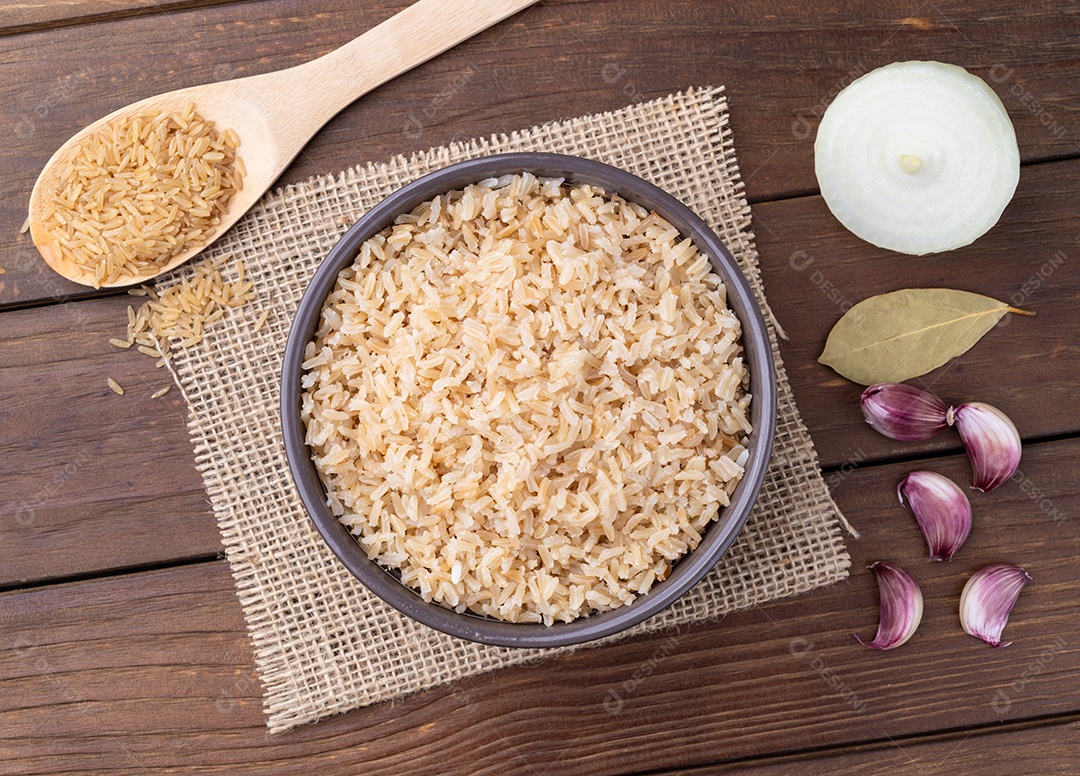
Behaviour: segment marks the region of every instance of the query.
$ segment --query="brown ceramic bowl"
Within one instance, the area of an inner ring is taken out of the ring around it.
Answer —
[[[284,356],[281,397],[282,422],[289,465],[304,505],[323,538],[342,563],[375,595],[408,616],[444,633],[491,645],[540,648],[564,646],[601,638],[624,630],[664,610],[714,567],[740,531],[757,497],[770,457],[776,421],[776,383],[767,331],[753,292],[723,242],[695,213],[665,191],[625,171],[587,159],[554,154],[514,153],[464,161],[423,177],[399,189],[358,220],[328,254],[307,289],[295,317]],[[595,185],[662,215],[711,258],[713,269],[726,283],[728,304],[742,323],[745,358],[751,374],[751,419],[754,429],[748,443],[749,456],[744,476],[734,492],[730,503],[709,526],[699,546],[677,561],[668,577],[625,607],[551,625],[509,623],[473,613],[459,613],[435,603],[425,602],[417,592],[400,582],[398,575],[368,558],[356,539],[328,508],[326,494],[306,443],[300,408],[303,351],[318,327],[321,310],[341,270],[352,264],[364,242],[425,201],[484,179],[525,171],[544,178],[565,178],[569,183]]]

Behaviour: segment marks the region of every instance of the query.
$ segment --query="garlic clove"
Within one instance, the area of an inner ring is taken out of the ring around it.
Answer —
[[[960,621],[965,632],[982,640],[996,648],[1007,647],[1011,642],[1001,643],[1001,635],[1013,607],[1022,589],[1032,578],[1023,568],[1006,564],[995,564],[979,570],[969,579],[962,592],[960,604]]]
[[[910,575],[900,568],[884,562],[877,562],[868,567],[877,579],[881,604],[878,630],[873,642],[867,643],[856,634],[852,634],[861,645],[876,650],[886,650],[899,647],[910,639],[921,621],[923,613],[923,596],[918,585]]]
[[[869,387],[861,395],[860,404],[865,420],[878,432],[890,438],[901,441],[921,441],[932,437],[947,427],[947,405],[932,393],[905,384],[889,383],[880,383]]]
[[[949,560],[962,545],[968,536],[972,525],[972,512],[970,503],[963,490],[950,479],[934,472],[918,471],[909,474],[896,488],[901,505],[905,503],[905,497],[928,544],[930,560]]]
[[[961,437],[973,468],[973,488],[984,492],[995,489],[1006,481],[1015,473],[1021,459],[1021,439],[1015,426],[1007,416],[996,408],[986,404],[977,402],[962,404],[949,410],[948,422],[955,425]]]

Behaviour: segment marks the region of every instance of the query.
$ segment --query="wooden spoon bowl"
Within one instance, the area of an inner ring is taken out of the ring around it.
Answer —
[[[124,286],[147,281],[186,262],[220,237],[259,200],[315,133],[339,111],[369,91],[536,2],[532,0],[421,0],[345,45],[313,61],[285,70],[171,91],[130,104],[89,125],[63,144],[43,167],[30,197],[29,220],[31,237],[46,263],[62,276],[82,285],[96,286],[94,274],[65,258],[41,215],[53,192],[61,185],[63,170],[85,141],[109,122],[146,112],[171,113],[194,103],[196,111],[222,131],[232,129],[240,139],[240,154],[246,167],[243,188],[230,198],[220,220],[205,241],[141,272],[137,277],[100,284],[107,286]]]

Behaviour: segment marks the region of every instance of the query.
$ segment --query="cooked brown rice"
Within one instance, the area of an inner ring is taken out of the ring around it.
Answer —
[[[435,198],[364,243],[354,265],[342,271],[324,307],[318,332],[305,351],[302,416],[331,509],[356,536],[369,557],[395,570],[427,600],[511,621],[552,623],[627,604],[667,576],[676,561],[695,546],[739,482],[745,462],[750,398],[739,321],[726,305],[726,290],[705,256],[661,217],[600,189],[522,175],[493,179]]]
[[[95,286],[135,279],[147,269],[164,266],[174,255],[203,245],[234,193],[242,188],[243,163],[235,153],[240,141],[232,129],[220,132],[190,104],[185,109],[169,113],[147,112],[111,121],[81,144],[72,159],[64,163],[57,186],[42,208],[41,219],[62,259],[85,271]]]

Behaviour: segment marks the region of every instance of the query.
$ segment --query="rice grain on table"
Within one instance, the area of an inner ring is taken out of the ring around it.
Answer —
[[[333,511],[357,537],[368,556],[395,570],[427,600],[511,621],[553,623],[628,604],[669,575],[674,563],[697,544],[742,477],[750,431],[748,373],[742,355],[740,322],[726,305],[726,290],[705,256],[658,215],[596,188],[521,175],[489,180],[426,202],[363,245],[353,266],[343,270],[325,304],[316,336],[305,351],[302,410],[310,445]]]
[[[242,306],[255,298],[254,284],[245,277],[245,269],[242,261],[236,262],[237,280],[225,280],[221,270],[233,254],[227,254],[215,260],[205,259],[196,266],[193,274],[159,293],[149,286],[141,287],[147,300],[137,311],[130,304],[127,309],[127,340],[145,355],[160,359],[158,366],[163,366],[174,347],[185,349],[201,343],[206,328],[222,318],[229,309]]]
[[[62,168],[61,175],[44,204],[40,218],[61,258],[83,270],[95,286],[135,280],[147,271],[161,268],[180,253],[203,246],[224,212],[231,197],[242,188],[243,165],[236,153],[240,140],[230,128],[223,133],[195,111],[193,103],[178,111],[139,113],[115,119],[85,140]]]

